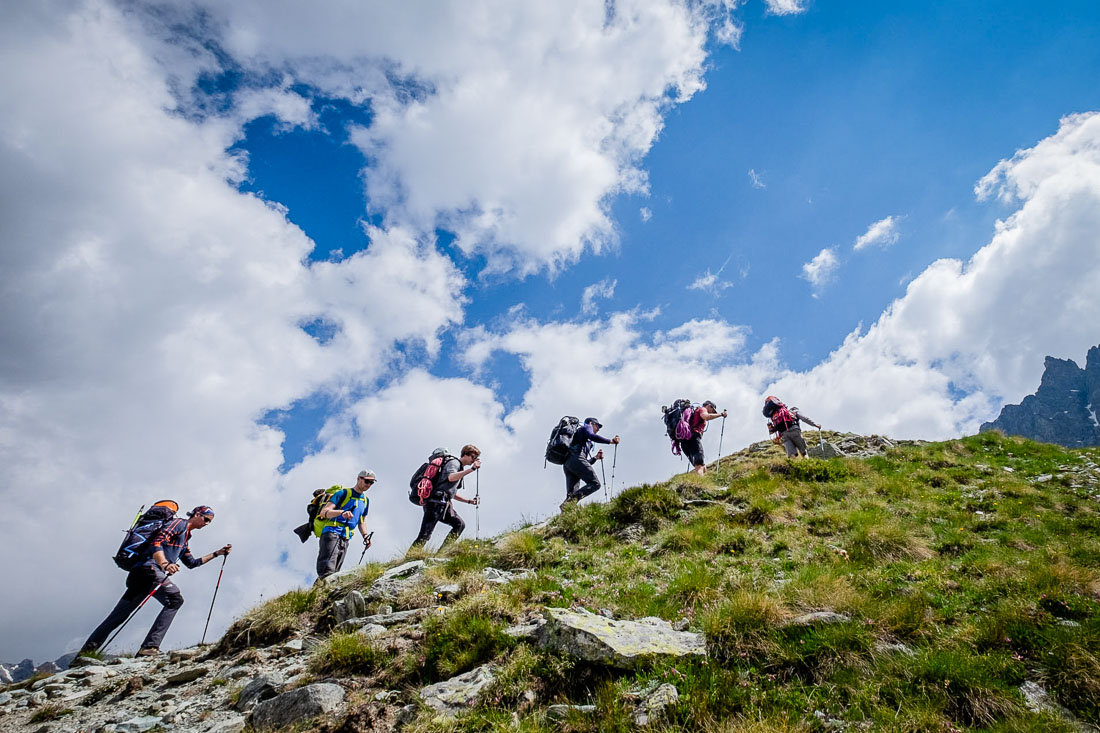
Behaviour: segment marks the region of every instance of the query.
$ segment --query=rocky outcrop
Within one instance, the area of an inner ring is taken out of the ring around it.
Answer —
[[[424,702],[443,715],[450,716],[470,707],[477,700],[483,689],[495,681],[495,676],[489,666],[485,665],[445,681],[422,688],[419,693]]]
[[[256,730],[272,730],[281,728],[324,715],[338,713],[343,707],[345,692],[340,685],[329,683],[317,683],[282,694],[258,704],[252,714],[251,723]]]
[[[561,608],[545,608],[546,622],[538,631],[538,642],[542,647],[553,649],[563,654],[586,661],[625,669],[629,669],[661,657],[703,656],[706,652],[703,637],[694,633],[674,630],[668,622],[655,618],[645,618],[638,621],[614,620],[582,609],[577,611]]]
[[[1085,368],[1081,369],[1074,361],[1047,356],[1040,385],[1035,394],[1027,396],[1017,405],[1005,405],[997,419],[981,426],[980,431],[996,429],[1005,433],[1073,448],[1100,445],[1100,345],[1090,349],[1087,355]]]

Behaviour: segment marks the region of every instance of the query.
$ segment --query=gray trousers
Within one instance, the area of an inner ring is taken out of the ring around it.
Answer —
[[[781,433],[781,439],[786,452],[787,457],[794,457],[800,454],[804,456],[807,455],[807,446],[803,437],[800,429],[797,425]]]
[[[127,620],[130,614],[145,600],[156,585],[167,576],[163,571],[150,565],[142,565],[130,571],[126,580],[126,591],[108,616],[92,633],[82,647],[81,651],[93,651],[99,648],[113,631]],[[173,620],[176,613],[183,604],[184,600],[181,591],[168,579],[160,587],[153,596],[163,607],[142,643],[140,648],[158,648]]]
[[[322,532],[320,539],[320,546],[316,566],[318,579],[326,577],[340,570],[345,557],[349,542],[348,538],[343,537],[341,532]]]

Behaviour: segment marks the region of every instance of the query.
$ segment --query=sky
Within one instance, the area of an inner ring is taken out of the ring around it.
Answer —
[[[623,442],[605,469],[611,493],[685,470],[663,434],[659,407],[681,397],[713,400],[731,413],[704,438],[708,459],[768,437],[759,408],[774,393],[829,429],[933,440],[969,434],[1038,386],[1045,354],[1079,361],[1100,338],[1100,44],[1100,8],[1094,2],[941,4],[808,0],[576,0],[572,2],[364,2],[13,0],[0,9],[0,532],[0,660],[47,659],[75,650],[121,595],[125,576],[109,560],[139,506],[164,498],[214,506],[218,518],[191,538],[196,555],[232,542],[209,635],[258,602],[312,581],[316,549],[292,535],[314,488],[351,482],[363,467],[378,472],[368,518],[375,562],[399,558],[418,531],[419,509],[406,501],[408,478],[434,447],[481,447],[480,509],[457,505],[477,539],[552,515],[565,494],[560,469],[542,467],[545,440],[561,415],[595,416]],[[187,599],[166,639],[166,648],[197,643],[218,567],[184,571],[177,581]],[[115,644],[135,649],[155,612],[147,607]]]

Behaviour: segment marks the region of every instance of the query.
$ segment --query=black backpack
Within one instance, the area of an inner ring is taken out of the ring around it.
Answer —
[[[770,419],[779,409],[784,407],[784,405],[777,397],[769,396],[766,399],[762,409],[763,416]]]
[[[677,426],[681,421],[684,411],[693,407],[689,399],[678,399],[673,403],[671,407],[663,407],[663,420],[666,430],[667,436],[674,442],[678,440],[676,432]]]
[[[423,506],[440,485],[442,478],[444,482],[443,467],[451,460],[456,458],[437,448],[431,455],[427,461],[420,466],[410,479],[410,487],[409,498],[410,502],[418,506]]]
[[[139,515],[127,531],[124,539],[113,558],[116,565],[121,569],[129,572],[146,558],[153,537],[165,526],[174,519],[179,505],[172,500],[161,500],[143,513],[139,510]]]
[[[564,415],[551,432],[545,451],[544,469],[547,462],[562,466],[569,458],[571,451],[571,446],[574,435],[579,428],[581,424],[578,418]]]

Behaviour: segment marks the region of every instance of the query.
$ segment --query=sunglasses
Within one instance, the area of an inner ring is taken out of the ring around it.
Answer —
[[[375,479],[360,478],[360,480],[369,485],[375,483]]]
[[[208,524],[213,521],[213,517],[208,515],[202,515],[202,519],[204,523],[204,524]]]

